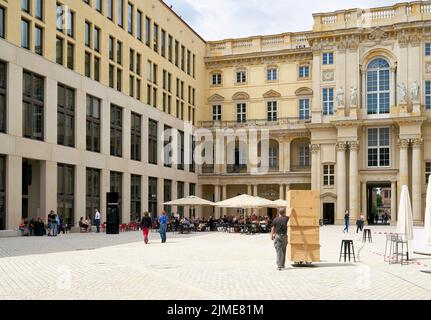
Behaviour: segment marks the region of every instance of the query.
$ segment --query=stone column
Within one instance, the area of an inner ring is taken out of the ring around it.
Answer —
[[[391,225],[396,225],[397,217],[397,198],[396,181],[392,181],[391,184]]]
[[[291,142],[292,141],[288,140],[285,143],[285,154],[284,158],[285,164],[284,169],[285,167],[285,172],[290,172],[290,163],[291,149],[290,151],[291,146]]]
[[[422,179],[422,149],[423,141],[420,137],[412,141],[413,154],[412,159],[412,192],[411,190],[412,200],[413,220],[415,224],[419,223],[423,223],[422,216],[422,189],[421,185]]]
[[[278,153],[278,161],[279,169],[278,171],[282,173],[283,172],[285,172],[285,159],[284,161],[285,156],[284,147],[285,143],[284,138],[282,138],[279,140]]]
[[[400,186],[399,190],[401,191],[401,189],[403,185],[407,185],[407,187],[409,183],[408,166],[408,149],[409,141],[406,139],[401,139],[398,141],[398,145],[400,150],[400,159],[399,180]]]
[[[320,163],[318,157],[320,149],[320,145],[318,144],[312,144],[311,147],[311,154],[312,158],[311,165],[311,170],[312,174],[311,179],[311,186],[312,190],[320,190],[319,185],[319,169]]]
[[[220,200],[220,186],[218,185],[214,185],[214,194],[215,202],[221,201]],[[217,207],[215,207],[215,218],[219,218],[220,216],[221,208]]]
[[[110,190],[110,171],[107,169],[102,169],[101,171],[101,175],[100,179],[101,179],[100,185],[101,199],[100,209],[101,217],[101,222],[106,222],[107,212],[107,199],[106,194],[111,191]]]
[[[258,196],[258,185],[253,185],[253,196]]]
[[[279,187],[279,199],[283,199],[285,198],[284,191],[284,184],[280,184]]]
[[[344,218],[344,213],[346,209],[346,175],[345,177],[346,171],[345,155],[346,147],[346,142],[338,142],[336,146],[337,150],[337,173],[336,180],[337,186],[336,184],[337,200],[337,212],[336,219],[338,222],[342,222]]]
[[[358,176],[358,149],[359,145],[357,141],[349,142],[350,151],[349,174],[349,201],[350,215],[351,219],[355,219],[358,217],[359,203]]]
[[[362,182],[361,201],[361,212],[364,216],[365,219],[367,219],[367,184],[364,180],[364,182]]]
[[[226,200],[227,198],[227,185],[223,184],[225,185],[222,185],[222,200]],[[224,217],[227,213],[227,208],[222,208],[222,214]]]
[[[40,161],[40,207],[40,211],[41,217],[47,221],[47,216],[50,210],[57,210],[57,163],[52,161]],[[79,217],[75,211],[74,219],[73,223],[77,224]]]
[[[290,184],[286,184],[285,187],[285,195],[284,199],[288,199],[287,196],[287,194],[290,190]]]
[[[14,230],[18,227],[21,222],[22,216],[22,157],[12,155],[6,156],[6,226],[6,230]],[[55,187],[56,190],[57,183]]]
[[[121,206],[122,210],[121,215],[121,222],[124,223],[129,223],[131,219],[130,212],[131,187],[131,174],[127,172],[125,172],[124,174],[123,172],[122,185],[122,201]],[[159,182],[164,180],[159,180],[158,183],[158,203],[163,202],[163,183]],[[158,212],[162,213],[161,212],[162,209],[163,211],[163,205],[158,205]],[[161,185],[161,194],[160,191],[160,183]]]

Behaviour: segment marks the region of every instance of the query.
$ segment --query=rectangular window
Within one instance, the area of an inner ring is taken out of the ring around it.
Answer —
[[[164,179],[164,198],[164,202],[168,202],[172,200],[172,181],[170,180]],[[168,205],[164,205],[164,210],[166,211],[167,215],[171,215],[172,213],[172,207]]]
[[[87,52],[85,52],[85,76],[90,78],[91,76],[91,53]]]
[[[72,70],[74,69],[74,44],[68,42],[67,47],[67,67]]]
[[[0,156],[0,230],[5,230],[6,228],[6,159],[4,156]]]
[[[86,215],[94,219],[94,215],[96,210],[100,210],[101,199],[100,196],[101,190],[100,185],[101,175],[99,169],[87,168],[86,171]]]
[[[427,185],[429,181],[429,177],[431,174],[431,162],[425,162],[425,182]]]
[[[188,49],[187,51],[187,74],[190,75],[191,71],[191,53]]]
[[[148,47],[151,47],[151,19],[147,17],[145,19],[145,42]]]
[[[390,166],[390,128],[368,128],[368,167],[386,167]]]
[[[122,70],[118,68],[117,69],[117,80],[116,78],[117,82],[116,84],[117,86],[117,91],[122,91]]]
[[[95,6],[96,10],[101,13],[102,11],[102,0],[96,0],[95,3],[96,1]]]
[[[30,12],[30,0],[21,0],[21,7],[22,11],[24,11],[28,13]]]
[[[137,38],[138,40],[142,40],[142,20],[143,14],[142,12],[138,10],[137,13]]]
[[[155,23],[153,27],[153,31],[154,43],[153,48],[155,52],[158,52],[158,48],[159,44],[158,45],[159,37],[159,26],[156,24]]]
[[[184,170],[184,132],[180,131],[178,131],[178,135],[177,152],[177,169],[180,170]]]
[[[111,35],[109,38],[109,59],[113,61],[114,61],[115,53],[115,40]]]
[[[185,47],[183,46],[181,46],[181,70],[184,71],[185,71]]]
[[[57,211],[58,215],[62,217],[65,222],[72,226],[74,225],[74,185],[75,187],[74,178],[74,166],[67,165],[63,164],[57,164]]]
[[[322,97],[323,111],[323,115],[333,115],[334,113],[334,88],[323,88],[322,91]]]
[[[85,24],[85,45],[88,47],[92,46],[91,45],[91,25],[90,23],[86,21]]]
[[[118,41],[117,42],[117,63],[121,65],[122,65],[122,42]]]
[[[136,81],[136,99],[141,100],[141,81],[142,80],[138,79]]]
[[[157,186],[158,184],[158,179],[153,177],[149,177],[148,180],[148,210],[151,217],[151,218],[156,219],[158,216],[157,204],[158,198]]]
[[[267,120],[270,121],[277,121],[277,101],[268,101],[267,104]]]
[[[216,121],[221,121],[221,105],[214,105],[212,106],[213,120]]]
[[[178,68],[179,64],[179,42],[175,40],[175,64]]]
[[[158,68],[157,64],[153,64],[153,82],[156,86],[157,84]]]
[[[98,52],[100,52],[100,29],[97,27],[95,27],[94,30],[94,41],[93,39],[94,45],[94,50]]]
[[[114,88],[114,81],[115,67],[113,65],[109,65],[109,86],[110,88]]]
[[[56,40],[56,63],[59,64],[63,65],[63,51],[64,53],[63,45],[64,41],[63,38],[57,37]]]
[[[166,31],[162,29],[161,32],[161,54],[164,58],[166,55]]]
[[[425,109],[430,110],[431,108],[431,81],[427,80],[429,81],[425,81]]]
[[[40,140],[44,140],[44,79],[37,75],[27,71],[24,71],[23,78],[23,135],[28,138]]]
[[[131,117],[131,159],[137,161],[141,161],[141,115],[132,112]]]
[[[154,87],[153,90],[153,104],[152,104],[154,108],[157,108],[157,88]]]
[[[195,160],[194,153],[196,147],[196,143],[193,135],[190,135],[189,138],[190,145],[189,158],[191,161],[189,165],[189,171],[191,172],[195,172],[195,168],[196,168],[195,164]],[[190,192],[189,195],[194,195],[194,191],[193,194],[190,188]]]
[[[183,198],[184,196],[184,182],[178,181],[177,184],[177,198]],[[184,206],[178,206],[177,209],[179,215],[182,216],[184,215]]]
[[[133,72],[134,70],[134,61],[135,53],[133,49],[130,49],[129,58],[129,70]]]
[[[431,43],[425,43],[425,56],[431,56]]]
[[[6,118],[7,112],[6,107],[6,103],[7,81],[7,66],[5,62],[0,61],[0,132],[6,132]]]
[[[127,10],[127,14],[128,32],[131,34],[133,34],[133,5],[129,3],[128,2]]]
[[[40,20],[43,20],[43,0],[35,0],[35,17]]]
[[[43,28],[39,27],[40,26],[35,26],[35,41],[34,45],[35,49],[35,53],[39,55],[43,55]]]
[[[124,10],[122,9],[124,8],[123,4],[123,0],[117,0],[117,22],[118,26],[123,27]]]
[[[308,98],[306,99],[300,99],[299,102],[299,119],[302,120],[308,120],[310,117],[310,102]]]
[[[107,0],[107,7],[106,12],[107,10],[107,15],[108,19],[113,20],[113,0]]]
[[[237,106],[237,122],[240,123],[245,123],[247,121],[246,116],[246,103],[238,103]]]
[[[100,58],[96,57],[94,57],[94,80],[96,81],[100,81]]]
[[[62,84],[58,84],[58,88],[57,91],[58,95],[57,120],[57,144],[67,146],[74,147],[75,143],[74,144],[75,131],[74,133],[75,125],[74,126],[75,118],[75,90],[66,86]]]
[[[141,54],[137,53],[136,58],[136,74],[140,76],[141,74]]]
[[[157,128],[158,124],[155,120],[149,119],[148,138],[148,162],[151,164],[157,164],[158,154],[158,146],[157,148],[158,140],[158,130]]]
[[[122,135],[123,131],[122,122],[122,108],[119,107],[111,103],[110,124],[110,154],[113,156],[122,157]]]
[[[236,74],[236,82],[239,83],[246,83],[247,81],[246,71],[237,71]]]
[[[114,192],[118,193],[119,213],[120,211],[119,218],[119,223],[122,223],[122,214],[121,216],[122,208],[122,197],[123,185],[122,180],[123,174],[120,172],[111,171],[110,174],[110,192]]]
[[[216,73],[212,75],[212,85],[221,85],[222,81],[222,75],[220,73]]]
[[[150,107],[151,103],[152,91],[152,86],[149,84],[147,84],[147,103]]]
[[[100,137],[101,123],[101,113],[100,115],[101,107],[101,100],[93,96],[87,95],[86,100],[86,150],[96,152],[100,152],[101,136]]]
[[[324,52],[322,55],[322,61],[323,65],[332,65],[334,60],[333,61],[334,55],[334,53],[332,52]]]
[[[309,66],[307,65],[303,66],[300,66],[299,69],[299,78],[301,79],[305,79],[309,78]]]
[[[134,83],[135,79],[133,75],[130,75],[129,78],[129,95],[132,97],[134,97]]]
[[[267,81],[276,81],[278,78],[278,70],[275,68],[270,68],[268,69],[267,70]]]
[[[170,34],[168,37],[168,59],[171,63],[172,62],[173,50],[173,38]]]
[[[74,37],[74,12],[69,9],[68,10],[67,15],[67,19],[66,23],[67,27],[67,35],[71,37]]]
[[[335,172],[334,165],[323,165],[323,182],[324,186],[334,186],[335,178]]]
[[[25,48],[26,49],[30,49],[30,25],[28,21],[23,19],[22,21],[21,19],[21,47]]]
[[[62,32],[64,31],[63,24],[64,23],[63,18],[64,20],[63,11],[63,7],[61,4],[57,3],[56,8],[56,27],[58,31]]]
[[[300,151],[299,158],[299,166],[302,167],[306,167],[310,166],[309,147],[309,145],[300,145],[299,147]]]
[[[193,55],[193,78],[195,78],[196,63],[196,58],[194,53]]]
[[[4,8],[0,6],[0,38],[5,38],[5,10]]]
[[[164,152],[164,161],[163,163],[165,167],[172,167],[172,160],[173,154],[172,150],[174,146],[172,145],[173,139],[173,131],[171,127],[165,125],[164,128],[163,136]]]
[[[139,175],[131,175],[131,190],[130,217],[130,221],[135,221],[136,219],[140,220],[141,218],[141,178],[143,178]]]

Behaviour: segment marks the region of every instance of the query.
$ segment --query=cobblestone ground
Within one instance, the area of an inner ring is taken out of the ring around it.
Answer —
[[[349,235],[343,235],[341,226],[326,226],[321,228],[321,262],[308,267],[290,267],[278,273],[275,267],[275,251],[268,234],[249,235],[231,234],[220,232],[186,235],[168,234],[168,242],[161,245],[157,233],[152,233],[150,245],[143,244],[140,232],[129,232],[114,236],[102,234],[73,234],[61,235],[57,238],[39,237],[0,238],[0,299],[187,299],[431,299],[431,275],[420,270],[431,270],[431,256],[412,255],[413,261],[407,265],[388,264],[383,258],[386,238],[384,233],[395,230],[391,227],[372,227],[373,243],[362,244],[361,237],[351,230]],[[358,259],[356,263],[338,262],[341,239],[353,239]]]

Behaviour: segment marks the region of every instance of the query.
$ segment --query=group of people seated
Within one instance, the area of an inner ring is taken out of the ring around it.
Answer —
[[[69,226],[60,216],[54,223],[54,220],[49,216],[53,214],[52,213],[52,211],[48,217],[48,221],[47,223],[40,217],[31,218],[30,220],[27,218],[23,218],[19,226],[19,230],[23,236],[44,236],[46,235],[51,236],[55,236],[63,231],[63,234],[71,230]]]
[[[88,218],[84,220],[84,219],[82,216],[79,221],[79,227],[81,232],[91,232],[92,230],[92,222],[90,217],[86,217]]]

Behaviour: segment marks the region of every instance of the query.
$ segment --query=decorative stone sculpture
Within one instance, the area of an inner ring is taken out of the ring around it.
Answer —
[[[419,99],[419,85],[417,81],[414,81],[411,88],[410,92],[412,101],[418,101]]]
[[[399,84],[398,86],[399,92],[400,102],[404,103],[407,102],[407,90],[406,86],[403,81],[403,83]]]
[[[350,88],[350,105],[353,106],[357,106],[358,102],[358,97],[357,88],[352,86]]]
[[[344,105],[344,91],[343,87],[339,87],[337,91],[337,103],[338,107],[343,107]]]

